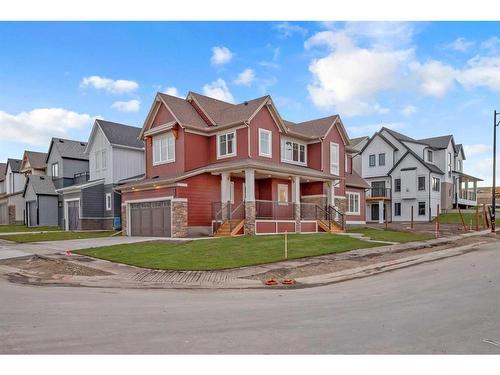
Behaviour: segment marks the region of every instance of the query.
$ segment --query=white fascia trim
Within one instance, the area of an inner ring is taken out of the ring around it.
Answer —
[[[360,221],[352,220],[354,221],[346,220],[346,224],[350,225],[357,224],[363,225],[366,224],[366,221]]]
[[[176,121],[173,121],[151,128],[144,132],[144,136],[149,136],[160,133],[166,131],[170,130],[174,127],[177,122]]]

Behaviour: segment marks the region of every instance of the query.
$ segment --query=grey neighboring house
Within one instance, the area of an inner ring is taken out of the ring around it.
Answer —
[[[58,225],[58,194],[55,190],[53,182],[49,176],[36,175],[32,175],[28,176],[23,194],[25,200],[26,210],[26,223],[29,227]]]
[[[139,139],[141,128],[96,119],[85,150],[89,162],[90,180],[83,183],[57,189],[63,198],[63,205],[64,229],[69,230],[105,230],[121,228],[121,196],[113,189],[119,184],[126,180],[143,176],[145,163],[144,158],[144,142]]]

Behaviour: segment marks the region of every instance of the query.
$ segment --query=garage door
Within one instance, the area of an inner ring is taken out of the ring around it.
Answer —
[[[171,201],[159,201],[157,202],[147,202],[130,204],[131,228],[131,235],[134,236],[171,237]]]
[[[0,224],[8,224],[8,210],[6,202],[5,204],[0,204]]]

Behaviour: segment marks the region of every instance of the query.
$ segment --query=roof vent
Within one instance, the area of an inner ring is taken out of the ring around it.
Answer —
[[[86,143],[82,142],[80,142],[81,146],[86,146]]]
[[[40,180],[44,180],[46,179],[42,176],[40,176]]]
[[[60,139],[59,140],[60,143],[64,143],[64,140]]]
[[[248,102],[246,101],[243,103],[246,107],[248,104]]]

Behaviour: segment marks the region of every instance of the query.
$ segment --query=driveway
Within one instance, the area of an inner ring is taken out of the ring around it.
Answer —
[[[142,242],[158,240],[158,238],[150,237],[135,237],[118,236],[114,237],[93,238],[69,240],[40,242],[36,243],[17,243],[1,240],[0,241],[0,260],[26,256],[37,254],[40,255],[44,255],[62,252],[69,250],[75,250],[94,247],[108,246],[122,244]]]

